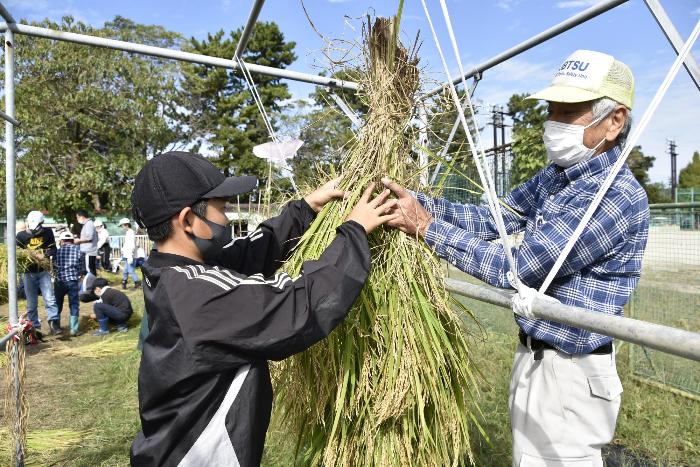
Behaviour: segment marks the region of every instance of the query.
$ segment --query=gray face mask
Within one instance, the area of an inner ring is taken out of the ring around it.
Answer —
[[[228,225],[221,225],[209,220],[204,217],[198,216],[199,218],[209,226],[212,232],[212,238],[208,239],[203,239],[189,233],[188,234],[198,248],[205,262],[212,261],[218,259],[221,255],[223,248],[232,241],[232,228]]]

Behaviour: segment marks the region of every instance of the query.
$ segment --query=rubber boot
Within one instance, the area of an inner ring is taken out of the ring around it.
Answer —
[[[121,333],[125,333],[128,332],[128,327],[126,323],[122,323],[117,325],[117,331]]]
[[[70,335],[74,337],[80,334],[79,329],[79,316],[75,316],[71,315],[70,318]]]
[[[58,335],[62,333],[62,329],[61,329],[59,324],[59,320],[53,320],[49,321],[49,327],[52,335]]]
[[[141,288],[141,281],[139,281],[137,280],[134,284],[134,289],[138,289]]]
[[[127,284],[128,280],[122,280],[122,289],[127,289]]]
[[[109,326],[109,318],[98,319],[98,321],[100,328],[100,329],[96,331],[91,335],[95,336],[101,336],[106,335],[110,333]]]

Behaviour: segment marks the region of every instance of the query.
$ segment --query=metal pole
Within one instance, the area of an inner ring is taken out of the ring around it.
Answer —
[[[262,7],[264,3],[264,0],[255,0],[246,24],[242,32],[241,37],[238,43],[234,54],[234,58],[237,57],[242,58],[242,54],[248,43],[258,17]]]
[[[16,22],[12,16],[6,8],[0,2],[0,16],[2,16],[8,24],[11,23],[16,23]]]
[[[38,27],[19,24],[14,24],[17,33],[38,37],[100,47],[152,56],[226,68],[237,69],[238,65],[232,60],[185,52],[178,50],[157,47],[69,32],[59,31]],[[355,91],[360,87],[357,83],[294,71],[254,64],[246,64],[250,72],[319,85],[342,88]],[[0,31],[6,31],[8,27],[7,23],[0,25]]]
[[[595,5],[548,29],[507,50],[492,58],[476,66],[470,71],[465,74],[464,78],[466,79],[493,67],[515,56],[584,22],[627,2],[629,0],[607,0]],[[444,84],[426,92],[421,98],[425,99],[441,92],[448,85]],[[456,85],[462,81],[461,75],[451,81]]]
[[[497,107],[495,104],[492,109],[493,140],[493,153],[494,175],[494,181],[495,187],[494,187],[498,192],[498,152],[496,148],[498,147],[497,124]]]
[[[15,198],[15,150],[14,125],[9,121],[5,121],[6,190],[7,216],[7,237],[6,241],[8,264],[8,292],[9,320],[11,325],[15,326],[18,321],[17,296],[16,282],[17,278],[16,261],[16,221]],[[14,32],[8,28],[4,33],[5,41],[4,47],[5,63],[5,113],[13,119],[15,114],[14,63]],[[13,386],[15,399],[15,419],[18,424],[22,417],[21,390],[19,368],[19,345],[14,347],[11,357],[10,365],[14,368]],[[20,439],[16,439],[14,460],[17,467],[24,465],[24,446]],[[6,11],[0,11],[6,19],[12,19]]]
[[[700,362],[700,334],[670,327],[646,322],[634,319],[611,315],[535,298],[532,309],[537,318],[549,320],[565,324],[652,348],[660,351]],[[511,298],[515,292],[489,286],[472,284],[448,278],[445,282],[447,291],[463,296],[496,305],[511,310]]]
[[[645,4],[660,27],[676,53],[682,49],[684,42],[668,15],[658,0],[644,0]],[[683,64],[699,91],[700,89],[700,68],[690,52]]]
[[[7,237],[6,241],[8,262],[8,296],[10,324],[14,326],[18,322],[16,279],[17,275],[16,266],[16,221],[15,198],[15,151],[14,126],[10,121],[6,121],[5,126],[6,199],[7,227]],[[5,41],[4,53],[5,57],[5,113],[14,119],[14,52],[13,48],[14,40],[12,31],[8,30],[4,33]]]

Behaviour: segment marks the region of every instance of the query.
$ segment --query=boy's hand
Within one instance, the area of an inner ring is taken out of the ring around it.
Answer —
[[[360,199],[346,220],[352,220],[362,225],[368,234],[380,225],[398,218],[400,214],[387,214],[395,204],[395,200],[391,200],[387,201],[391,191],[387,189],[370,201],[370,197],[374,188],[375,184],[371,183],[365,191]]]
[[[345,195],[345,191],[336,188],[341,178],[339,177],[326,183],[318,188],[313,192],[306,196],[304,199],[311,208],[317,213],[330,201],[334,199],[343,198]]]

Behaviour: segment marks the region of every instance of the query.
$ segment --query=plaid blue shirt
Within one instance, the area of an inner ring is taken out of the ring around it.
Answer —
[[[622,315],[622,308],[629,298],[639,280],[643,254],[647,242],[649,213],[646,194],[625,163],[546,293],[565,304],[614,315]],[[551,164],[505,197],[504,202],[522,215],[503,209],[505,226],[509,234],[525,231],[522,244],[513,250],[519,278],[530,287],[539,288],[620,154],[620,148],[616,147],[607,152],[564,170]],[[435,221],[426,230],[425,241],[434,248],[437,254],[467,273],[497,287],[510,288],[506,275],[509,268],[502,244],[490,241],[499,238],[494,220],[486,206],[455,204],[443,199],[432,199],[418,192],[417,199],[433,216]],[[516,316],[517,323],[528,335],[544,341],[567,353],[588,353],[613,338],[546,320],[533,320]]]
[[[65,242],[57,251],[55,258],[57,275],[57,280],[64,282],[75,281],[79,280],[81,270],[80,257],[81,254],[79,246]]]

